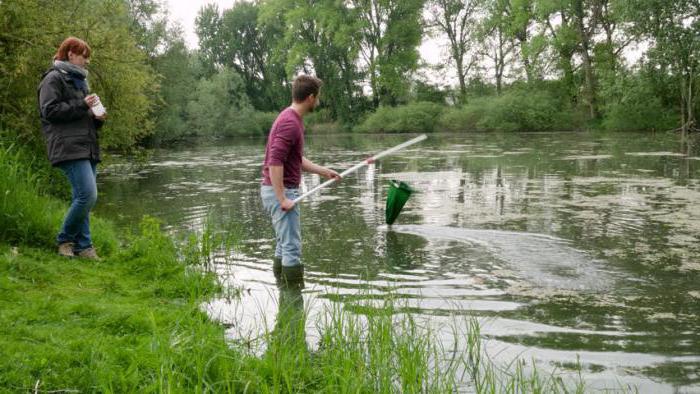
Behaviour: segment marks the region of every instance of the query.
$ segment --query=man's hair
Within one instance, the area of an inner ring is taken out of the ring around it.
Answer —
[[[71,52],[77,55],[81,55],[85,57],[85,58],[89,58],[91,53],[91,49],[88,44],[84,41],[78,38],[74,37],[69,37],[62,42],[54,56],[54,60],[58,60],[65,61],[69,60],[68,57],[68,52]]]
[[[315,77],[308,75],[300,75],[295,78],[292,84],[292,97],[294,102],[301,102],[311,95],[318,96],[320,89],[323,84],[321,80]]]

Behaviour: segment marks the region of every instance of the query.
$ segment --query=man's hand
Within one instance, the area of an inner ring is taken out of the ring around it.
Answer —
[[[325,168],[322,174],[321,174],[324,178],[331,179],[335,179],[336,181],[340,181],[342,178],[337,172],[331,169]]]
[[[280,204],[282,210],[284,211],[288,211],[293,209],[295,204],[294,201],[287,198],[285,198]]]

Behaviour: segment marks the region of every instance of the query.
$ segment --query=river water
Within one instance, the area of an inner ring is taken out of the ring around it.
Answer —
[[[305,307],[310,315],[306,335],[311,348],[317,338],[314,320],[330,304],[359,312],[390,297],[400,309],[430,324],[447,345],[461,347],[458,334],[467,329],[469,318],[479,320],[485,351],[494,362],[506,365],[518,357],[565,376],[578,361],[588,389],[637,389],[641,392],[700,392],[700,158],[696,151],[681,155],[677,136],[666,134],[529,133],[525,134],[434,134],[422,143],[363,170],[302,203],[303,261],[306,267]],[[273,234],[269,220],[262,211],[259,196],[260,167],[265,143],[264,139],[236,139],[153,151],[148,161],[138,167],[117,156],[99,175],[100,199],[97,212],[126,226],[134,226],[145,213],[161,219],[172,234],[200,231],[207,219],[235,232],[242,240],[233,254],[216,260],[215,268],[225,285],[242,290],[241,297],[216,299],[204,306],[212,316],[227,324],[229,337],[250,344],[274,324],[278,295],[271,269]],[[304,154],[315,162],[341,170],[377,152],[411,138],[406,135],[308,135]],[[394,226],[384,225],[384,206],[389,179],[404,180],[416,190]],[[303,188],[310,188],[322,181],[315,175],[304,175]]]

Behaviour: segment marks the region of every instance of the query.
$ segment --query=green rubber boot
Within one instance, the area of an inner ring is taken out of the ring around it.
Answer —
[[[275,256],[273,259],[273,273],[275,278],[279,283],[280,277],[281,279],[282,263],[282,258],[280,257]]]
[[[280,284],[289,288],[295,288],[304,289],[304,265],[298,265],[296,266],[289,267],[283,266],[281,268],[281,279],[279,282]]]

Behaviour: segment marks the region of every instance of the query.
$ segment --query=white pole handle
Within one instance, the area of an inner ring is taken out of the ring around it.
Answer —
[[[342,172],[340,175],[343,178],[365,166],[373,163],[379,159],[394,153],[409,146],[427,139],[427,135],[423,134],[415,138],[379,153],[361,162]],[[319,190],[332,184],[337,181],[334,179],[330,179],[308,191],[292,201],[297,204],[298,202]]]

